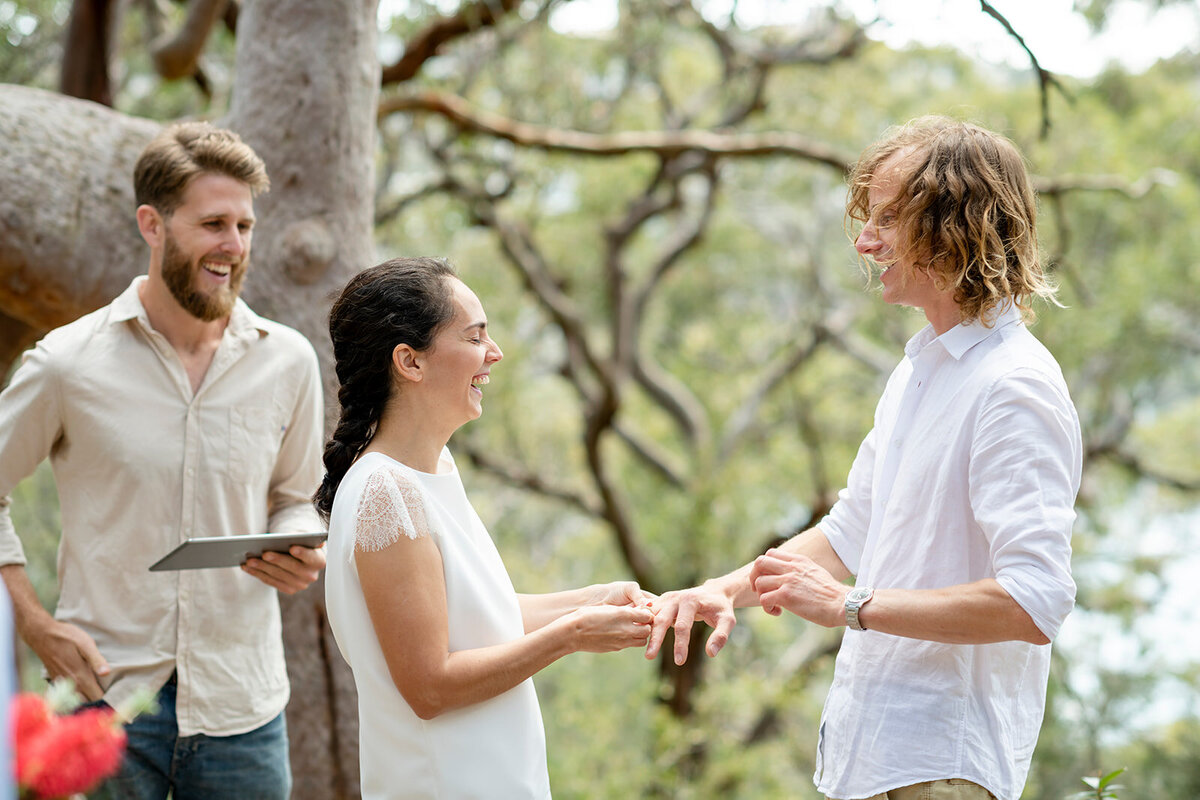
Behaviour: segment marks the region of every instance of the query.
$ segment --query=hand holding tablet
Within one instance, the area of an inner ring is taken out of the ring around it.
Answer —
[[[310,532],[306,533],[270,533],[264,534],[190,538],[149,567],[150,571],[164,571],[241,566],[249,558],[260,557],[264,551],[288,552],[289,548],[295,545],[312,548],[319,547],[327,537],[327,532]]]

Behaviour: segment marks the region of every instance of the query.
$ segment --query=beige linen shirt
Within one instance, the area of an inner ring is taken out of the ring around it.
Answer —
[[[137,293],[142,276],[109,305],[52,332],[27,353],[0,400],[0,564],[24,564],[25,556],[9,515],[11,489],[49,456],[60,496],[62,533],[57,562],[60,596],[55,616],[91,634],[113,670],[102,683],[108,703],[119,704],[141,686],[157,691],[175,670],[178,675],[177,716],[180,735],[231,735],[255,729],[277,716],[289,697],[277,591],[235,567],[152,573],[147,567],[188,537],[322,530],[309,498],[320,481],[323,408],[317,360],[311,344],[297,331],[258,316],[239,300],[201,387],[194,394],[183,364],[167,340],[152,328]]]

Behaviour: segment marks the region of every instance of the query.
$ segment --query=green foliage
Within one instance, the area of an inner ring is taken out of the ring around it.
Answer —
[[[65,0],[0,0],[0,81],[54,90],[57,85],[57,68],[62,56],[61,34],[70,12],[70,3]]]
[[[1200,797],[1200,730],[1193,721],[1131,721],[1162,687],[1193,703],[1197,682],[1186,665],[1165,665],[1137,622],[1154,614],[1170,563],[1195,551],[1183,523],[1150,550],[1140,522],[1195,510],[1200,471],[1200,352],[1194,322],[1200,315],[1200,110],[1196,58],[1180,57],[1137,75],[1112,68],[1091,82],[1070,81],[1071,103],[1051,95],[1051,136],[1042,140],[1038,87],[1029,73],[981,67],[950,48],[894,50],[868,41],[853,59],[777,67],[764,86],[763,103],[736,131],[795,131],[854,155],[889,126],[929,112],[950,114],[1008,132],[1045,182],[1073,175],[1109,175],[1120,188],[1151,178],[1144,191],[1076,191],[1042,196],[1042,240],[1066,308],[1043,307],[1035,331],[1062,363],[1090,445],[1074,545],[1080,604],[1055,652],[1045,723],[1025,797],[1064,798],[1097,763],[1130,763],[1124,793],[1131,797]],[[843,227],[844,176],[827,166],[789,156],[721,160],[713,167],[716,194],[700,240],[664,278],[645,308],[639,346],[694,399],[713,436],[694,446],[662,406],[630,383],[624,386],[619,422],[659,452],[676,482],[611,436],[602,443],[613,482],[662,590],[682,586],[742,564],[772,539],[802,527],[843,483],[887,373],[923,317],[882,305],[857,263]],[[562,375],[580,361],[478,211],[486,204],[527,234],[602,355],[613,348],[611,297],[606,284],[610,238],[642,196],[649,196],[663,162],[647,153],[597,159],[527,148],[458,131],[437,115],[393,115],[381,122],[379,255],[448,255],[482,299],[506,359],[494,369],[483,416],[454,441],[469,489],[520,591],[550,591],[629,575],[611,528],[592,514],[597,490],[587,467],[580,397]],[[750,609],[719,659],[705,659],[689,716],[668,711],[673,685],[636,652],[565,659],[538,675],[556,797],[816,797],[811,781],[815,733],[838,635]],[[445,47],[416,80],[418,87],[458,93],[474,106],[531,124],[599,133],[711,127],[748,95],[754,73],[724,64],[712,40],[658,0],[624,1],[616,34],[571,38],[519,13],[496,29]],[[212,95],[185,81],[168,84],[149,76],[140,4],[131,4],[120,34],[119,109],[156,119],[223,113],[232,81],[233,39],[222,29],[204,57]],[[0,2],[0,33],[14,48],[0,52],[0,80],[51,87],[67,2]],[[48,469],[19,486],[13,506],[43,601],[52,606],[58,523]],[[647,278],[664,247],[702,208],[700,170],[651,222],[631,235],[620,265],[630,283]],[[855,345],[820,343],[813,355],[752,406],[761,379],[831,320],[848,320]],[[466,447],[545,477],[575,504],[518,489],[460,455]],[[445,4],[411,1],[384,24],[380,48],[393,54]],[[1114,796],[1113,774],[1089,784],[1089,797]],[[468,191],[422,191],[448,175]],[[1110,654],[1119,646],[1137,654],[1118,663]]]
[[[1122,785],[1111,783],[1115,778],[1125,771],[1125,767],[1099,777],[1082,777],[1082,782],[1089,787],[1089,791],[1084,791],[1071,795],[1071,800],[1118,800],[1117,790],[1122,789]]]

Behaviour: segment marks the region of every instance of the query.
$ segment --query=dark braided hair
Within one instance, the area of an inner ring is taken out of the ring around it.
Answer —
[[[392,390],[392,352],[398,344],[407,344],[419,351],[428,350],[439,330],[453,318],[454,309],[449,278],[457,276],[453,267],[445,260],[424,257],[394,259],[364,270],[350,280],[330,309],[329,324],[333,347],[341,416],[323,454],[326,474],[312,501],[322,519],[328,522],[336,491],[348,469],[371,441]]]

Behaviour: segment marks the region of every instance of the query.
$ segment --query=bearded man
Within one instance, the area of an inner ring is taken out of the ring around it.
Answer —
[[[237,135],[202,122],[169,126],[145,148],[134,171],[138,229],[150,248],[149,269],[112,303],[50,333],[24,356],[0,402],[0,573],[12,596],[17,630],[41,660],[49,678],[69,677],[88,701],[118,706],[140,689],[156,693],[159,708],[127,725],[128,748],[121,772],[104,787],[109,796],[124,798],[287,798],[291,783],[284,709],[289,697],[277,592],[297,593],[319,577],[325,550],[295,547],[290,553],[266,553],[237,568],[150,572],[148,566],[188,537],[319,530],[322,526],[309,500],[321,478],[322,397],[316,356],[310,343],[297,331],[255,315],[238,296],[248,269],[254,219],[253,198],[270,185],[262,160]],[[24,570],[25,555],[9,514],[10,492],[48,456],[53,469],[61,504],[62,534],[58,558],[59,601],[53,617],[40,603]]]

